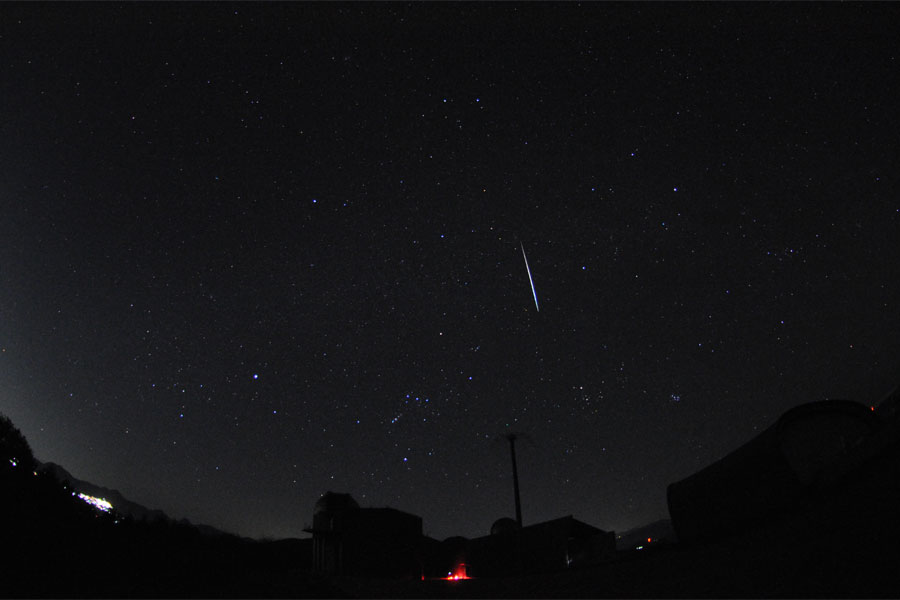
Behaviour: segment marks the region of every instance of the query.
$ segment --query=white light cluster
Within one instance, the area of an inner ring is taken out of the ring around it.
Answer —
[[[78,493],[79,498],[88,503],[105,512],[109,512],[113,507],[110,502],[104,499],[91,496],[82,493]]]

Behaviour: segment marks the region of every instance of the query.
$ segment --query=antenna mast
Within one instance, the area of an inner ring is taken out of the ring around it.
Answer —
[[[520,530],[522,527],[522,519],[520,497],[515,448],[515,442],[517,438],[516,434],[511,433],[506,436],[510,443],[512,463],[515,504],[516,516],[516,522]]]

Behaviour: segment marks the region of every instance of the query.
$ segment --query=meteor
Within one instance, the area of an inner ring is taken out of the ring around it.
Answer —
[[[538,300],[537,297],[532,277],[525,252],[524,245],[520,241],[520,245],[525,263],[534,299],[535,305],[537,312],[539,312]]]

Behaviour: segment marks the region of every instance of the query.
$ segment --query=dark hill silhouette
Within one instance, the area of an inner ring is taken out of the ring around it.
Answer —
[[[75,497],[70,477],[66,486],[45,470],[39,471],[25,439],[9,420],[0,415],[0,524],[5,557],[0,563],[0,588],[7,597],[588,597],[897,597],[896,572],[900,523],[895,517],[900,500],[900,419],[895,411],[868,410],[878,416],[863,437],[852,436],[837,445],[789,444],[796,439],[815,441],[806,434],[821,430],[805,426],[793,433],[785,427],[806,424],[810,419],[781,419],[780,436],[761,438],[762,442],[779,441],[775,451],[749,455],[754,461],[733,461],[760,446],[756,441],[724,458],[720,467],[758,465],[757,457],[792,460],[782,472],[798,478],[785,477],[788,486],[805,485],[802,501],[766,505],[765,518],[740,519],[739,526],[717,530],[704,524],[705,536],[620,551],[612,562],[543,573],[528,571],[513,577],[481,577],[460,581],[313,575],[311,540],[252,541],[227,534],[205,535],[196,527],[166,519],[154,521],[101,512]],[[746,481],[749,501],[779,497],[754,488],[759,482],[724,471],[718,481]],[[699,500],[713,505],[726,486],[713,484],[690,488]],[[665,521],[627,532],[627,537],[667,529]],[[814,450],[820,447],[841,449],[821,464]],[[681,518],[700,519],[703,513],[684,511]],[[787,415],[809,414],[819,405]]]
[[[185,518],[174,520],[162,510],[148,508],[123,496],[118,490],[106,488],[87,481],[76,478],[62,466],[52,462],[41,463],[37,461],[36,470],[40,473],[45,473],[53,477],[61,484],[65,484],[73,491],[104,499],[111,503],[118,515],[140,521],[154,522],[161,521],[169,521],[195,527],[205,535],[231,535],[231,534],[211,526],[192,522]]]
[[[342,595],[324,581],[311,575],[311,540],[291,539],[268,542],[250,540],[214,530],[213,536],[186,522],[176,522],[166,518],[141,520],[115,511],[105,513],[77,498],[75,485],[85,485],[83,493],[114,498],[115,492],[77,480],[56,464],[39,470],[25,439],[9,419],[0,414],[0,528],[5,559],[0,562],[0,588],[4,597],[333,597]],[[118,496],[116,502],[138,514],[158,514]]]
[[[205,535],[232,535],[232,534],[202,523],[194,523],[187,519],[174,519],[158,508],[148,508],[123,496],[121,492],[98,485],[75,477],[63,467],[53,462],[47,462],[43,463],[35,459],[37,473],[46,473],[62,484],[66,484],[72,491],[97,498],[102,498],[112,504],[117,514],[122,517],[126,517],[139,521],[169,521],[191,526],[196,528]]]
[[[25,471],[33,470],[36,462],[31,449],[26,439],[9,418],[4,415],[0,414],[0,460],[3,468],[12,467],[17,467]]]
[[[36,470],[40,473],[45,473],[53,477],[62,484],[68,484],[73,491],[108,500],[113,506],[119,515],[132,518],[139,521],[172,520],[163,511],[156,509],[149,509],[124,497],[119,491],[107,488],[76,478],[63,467],[53,462],[46,462],[38,465]]]

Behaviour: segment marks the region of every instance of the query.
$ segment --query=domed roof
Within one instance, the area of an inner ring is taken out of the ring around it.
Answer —
[[[495,521],[491,527],[490,534],[493,535],[502,535],[512,533],[520,529],[517,523],[513,518],[504,517]]]
[[[360,508],[358,504],[350,494],[342,493],[335,493],[329,491],[322,496],[315,504],[314,515],[322,513],[336,513]]]

